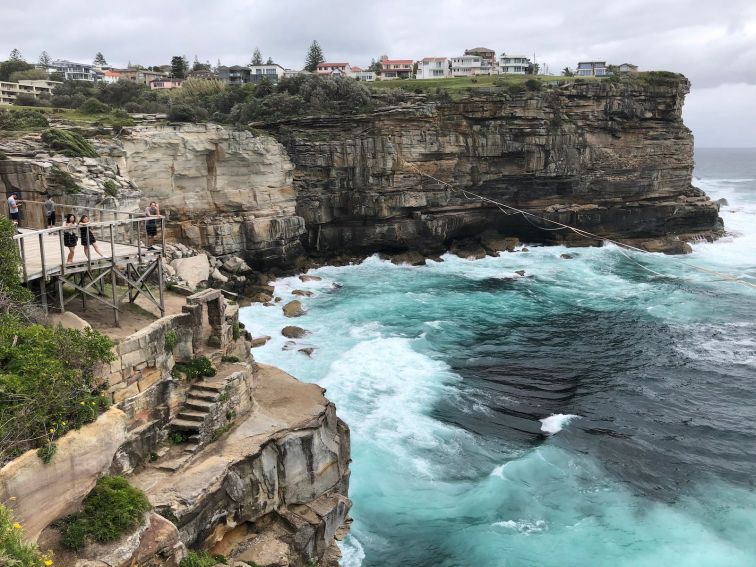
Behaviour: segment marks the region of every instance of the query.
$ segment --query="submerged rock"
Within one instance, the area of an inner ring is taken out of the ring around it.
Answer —
[[[309,275],[304,274],[299,276],[299,279],[303,282],[316,281],[320,281],[323,279],[319,276]]]
[[[306,297],[311,297],[315,294],[313,292],[309,291],[296,289],[292,291],[292,295]]]
[[[286,317],[298,317],[304,315],[305,311],[303,308],[302,303],[298,300],[294,300],[283,306],[283,312]]]
[[[282,329],[281,333],[284,337],[293,339],[298,338],[302,338],[310,333],[306,330],[297,326],[287,326]]]

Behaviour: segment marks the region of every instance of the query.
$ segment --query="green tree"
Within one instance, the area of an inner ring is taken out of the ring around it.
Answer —
[[[12,74],[19,71],[26,71],[34,68],[32,65],[22,60],[10,59],[0,63],[0,81],[9,81]]]
[[[261,65],[263,64],[263,60],[262,55],[260,50],[257,46],[253,53],[253,54],[250,65]]]
[[[100,66],[104,66],[108,64],[102,52],[97,52],[95,57],[93,61],[94,65]]]
[[[43,51],[40,55],[38,60],[39,64],[45,67],[49,67],[52,63],[52,59],[48,53],[47,51]]]
[[[574,76],[574,72],[568,67],[565,67],[562,71],[562,73],[561,74],[566,77],[570,77]]]
[[[17,82],[20,80],[39,80],[48,79],[48,75],[46,71],[42,69],[34,69],[27,69],[29,70],[19,71],[13,72],[10,76],[10,82]]]
[[[274,62],[272,58],[273,57],[269,57],[266,62],[266,65],[273,65],[274,63]]]
[[[16,48],[12,49],[9,56],[9,60],[14,61],[25,61],[20,51]]]
[[[185,78],[188,68],[188,64],[185,57],[177,55],[172,57],[171,62],[171,73],[172,77],[177,78]]]
[[[529,64],[527,72],[528,74],[537,75],[539,74],[540,66],[538,63],[533,63]]]
[[[304,69],[310,72],[315,72],[319,64],[323,63],[325,59],[323,51],[317,40],[313,40],[307,54]]]

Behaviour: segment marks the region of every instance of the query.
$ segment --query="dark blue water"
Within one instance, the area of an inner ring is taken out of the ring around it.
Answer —
[[[685,262],[724,271],[756,283],[756,150],[704,150],[697,154],[696,184],[717,198],[728,199],[721,212],[730,234],[716,243],[696,245],[694,253],[680,260],[658,255],[625,255],[614,247],[570,250],[574,260],[561,259],[562,248],[542,247],[472,262],[453,257],[424,267],[397,267],[373,258],[356,267],[318,269],[325,281],[303,284],[290,278],[277,283],[280,296],[307,285],[317,295],[305,300],[308,313],[296,322],[314,333],[300,342],[317,348],[313,359],[283,348],[279,330],[287,323],[278,308],[250,307],[242,318],[253,331],[278,337],[254,353],[258,360],[278,365],[301,379],[320,382],[353,430],[353,531],[344,545],[345,565],[412,566],[756,565],[756,290],[686,268]]]

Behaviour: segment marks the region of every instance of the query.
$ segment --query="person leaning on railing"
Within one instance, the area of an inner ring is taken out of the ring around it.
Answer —
[[[146,231],[149,249],[153,249],[155,240],[157,233],[157,220],[147,220],[146,225]],[[149,217],[160,216],[160,209],[158,204],[153,200],[145,210],[145,216]]]
[[[68,248],[69,252],[67,258],[67,263],[72,263],[74,256],[76,246],[78,242],[78,236],[76,233],[77,222],[76,221],[76,216],[72,214],[68,214],[65,219],[64,228],[64,233],[63,238],[64,246]]]

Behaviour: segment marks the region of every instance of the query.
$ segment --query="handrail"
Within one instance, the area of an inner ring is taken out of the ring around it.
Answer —
[[[13,236],[16,241],[33,235],[42,234],[50,234],[68,230],[73,230],[85,227],[92,228],[98,228],[112,226],[118,226],[136,223],[145,222],[152,220],[161,220],[167,218],[162,215],[157,215],[153,216],[145,216],[131,219],[93,222],[82,224],[78,223],[70,227],[61,226],[44,229],[37,229],[21,228],[27,232],[20,233]]]
[[[133,216],[134,215],[138,215],[147,216],[141,211],[126,211],[115,209],[108,209],[95,207],[91,207],[86,205],[79,205],[60,203],[54,203],[55,207],[78,209],[85,209],[88,211],[94,211],[125,215]],[[27,200],[23,199],[17,199],[17,203],[30,203],[43,205],[44,201]]]

